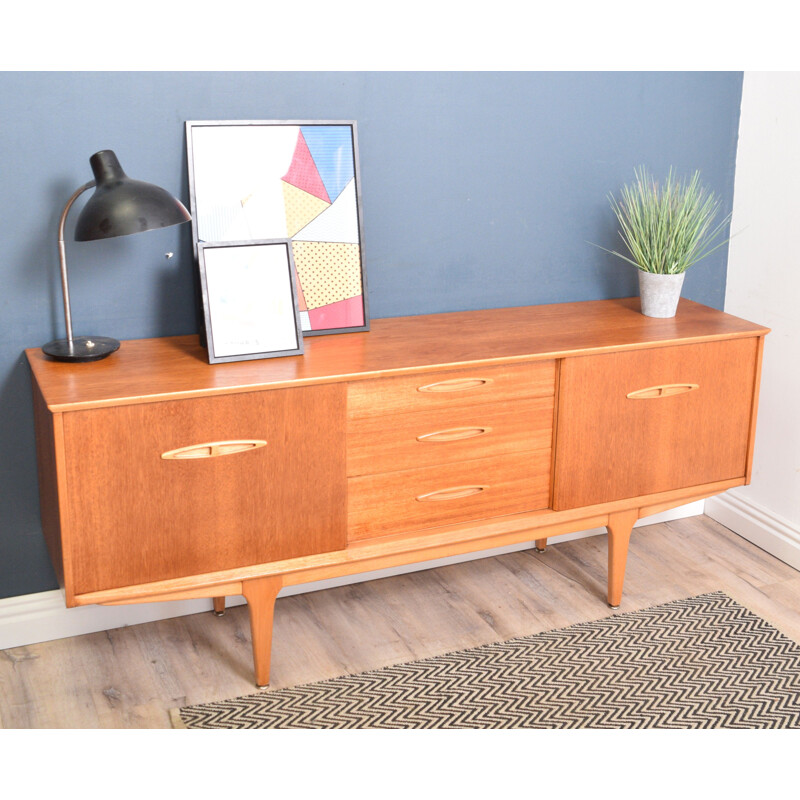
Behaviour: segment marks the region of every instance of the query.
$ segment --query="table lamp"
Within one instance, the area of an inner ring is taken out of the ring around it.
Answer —
[[[44,353],[59,361],[82,362],[94,361],[104,358],[119,349],[120,342],[111,338],[98,336],[86,337],[73,337],[66,262],[64,231],[67,215],[75,200],[85,191],[94,187],[95,191],[84,207],[76,223],[75,241],[87,241],[121,236],[169,226],[189,221],[191,217],[184,205],[165,190],[152,184],[131,179],[126,175],[113,151],[103,150],[91,156],[90,163],[95,179],[80,187],[68,200],[60,218],[58,244],[67,338],[50,342],[41,348]]]

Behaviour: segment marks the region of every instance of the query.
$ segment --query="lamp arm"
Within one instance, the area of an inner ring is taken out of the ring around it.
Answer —
[[[66,252],[64,238],[64,232],[67,215],[72,205],[83,192],[96,186],[95,181],[90,181],[85,184],[75,191],[66,204],[60,218],[58,232],[58,241],[59,259],[66,327],[67,339],[71,346],[73,339],[69,293],[66,260]]]

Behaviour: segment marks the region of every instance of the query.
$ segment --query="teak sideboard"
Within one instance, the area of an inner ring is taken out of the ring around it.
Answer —
[[[370,332],[308,338],[304,356],[210,365],[196,335],[128,341],[111,358],[77,365],[51,361],[38,348],[26,351],[32,370],[43,529],[68,607],[210,597],[220,613],[226,596],[244,595],[249,607],[257,685],[268,685],[274,602],[281,587],[529,541],[542,551],[551,536],[602,526],[608,528],[608,604],[619,606],[631,528],[637,519],[750,481],[763,341],[768,329],[684,299],[673,319],[643,317],[636,298],[374,320]]]

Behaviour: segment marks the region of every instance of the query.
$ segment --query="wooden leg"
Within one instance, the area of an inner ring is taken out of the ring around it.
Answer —
[[[638,517],[638,511],[634,509],[610,514],[607,525],[608,535],[608,603],[612,608],[618,608],[621,602],[629,542],[632,528]]]
[[[213,597],[213,611],[216,616],[220,616],[224,615],[225,611],[225,596],[221,597]]]
[[[250,616],[256,685],[260,688],[267,686],[269,682],[274,607],[275,599],[282,586],[282,576],[271,576],[263,578],[243,581],[243,594],[248,604]]]
[[[539,539],[535,540],[535,547],[536,551],[541,553],[545,551],[547,543],[547,538],[542,538],[544,539]]]

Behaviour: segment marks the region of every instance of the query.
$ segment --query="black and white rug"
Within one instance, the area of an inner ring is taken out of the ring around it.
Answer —
[[[800,728],[800,646],[720,591],[560,629],[306,685],[172,710],[174,727],[208,729],[287,728],[314,729],[379,728],[396,729],[419,728],[481,729],[516,728]]]

